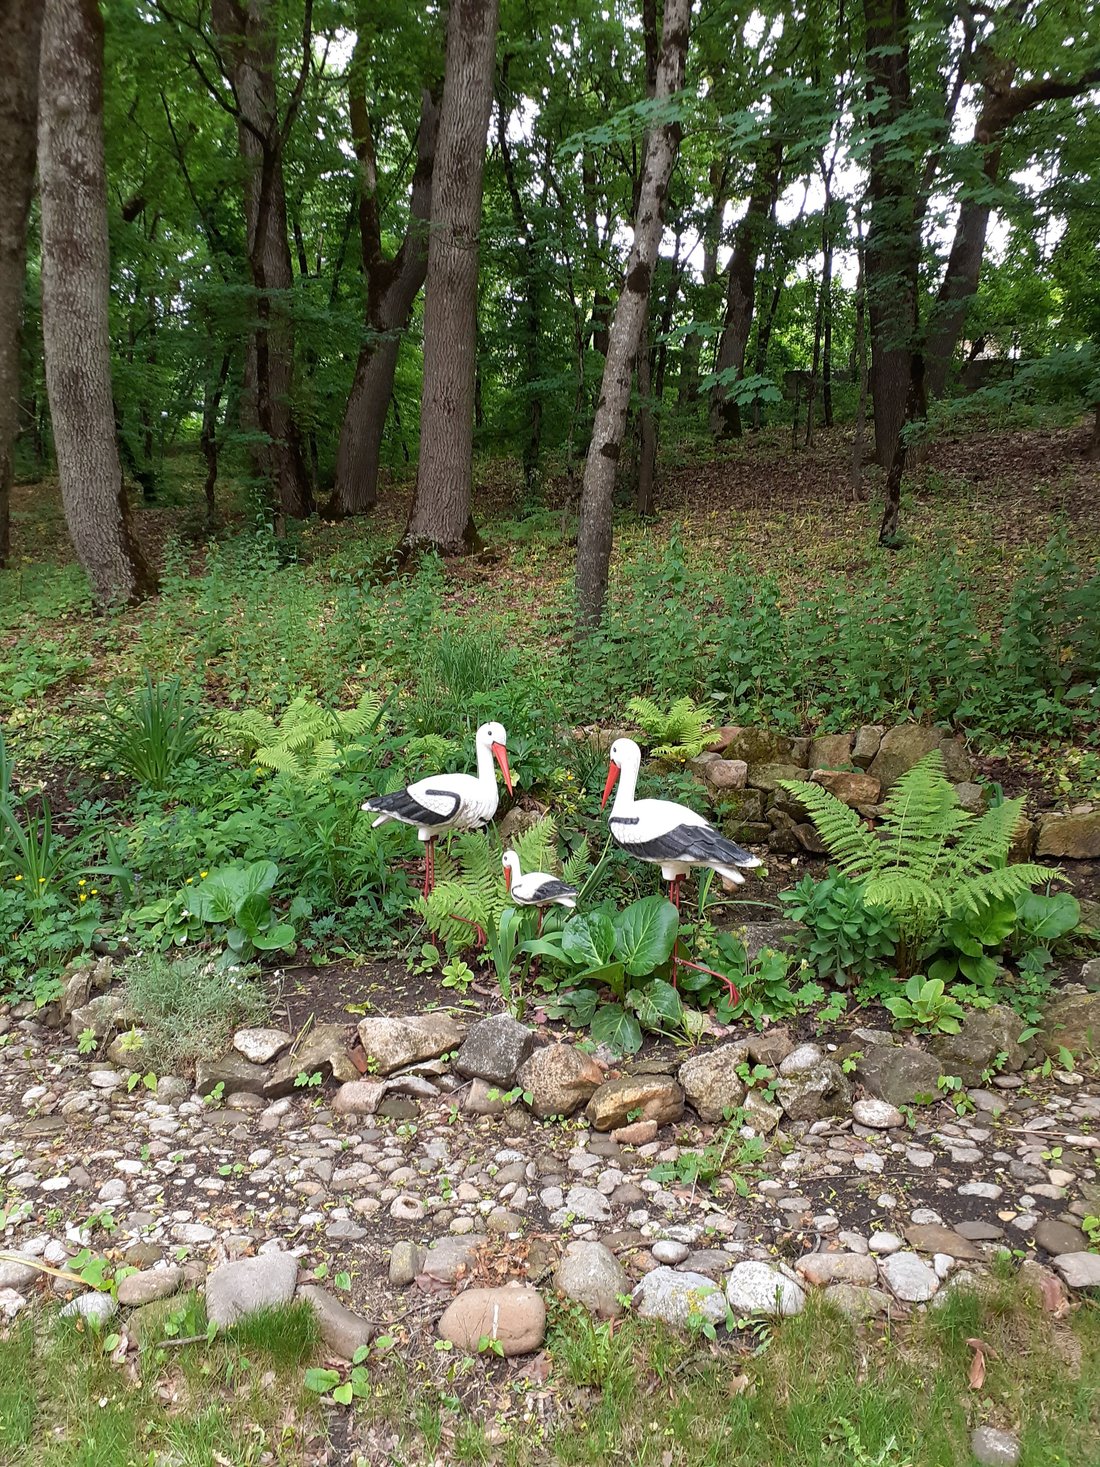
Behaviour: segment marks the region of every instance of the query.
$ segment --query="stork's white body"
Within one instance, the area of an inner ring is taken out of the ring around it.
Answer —
[[[576,908],[577,890],[550,873],[542,872],[522,873],[519,858],[515,851],[509,850],[504,852],[503,861],[510,896],[515,905],[541,907],[556,904],[571,909]]]
[[[618,769],[618,785],[609,818],[610,831],[618,846],[636,858],[660,866],[665,881],[674,882],[696,867],[709,868],[733,883],[744,882],[743,870],[761,865],[759,859],[722,835],[700,814],[686,806],[668,800],[634,798],[642,755],[637,744],[631,739],[617,739],[610,750],[611,766],[607,794]]]
[[[453,831],[469,831],[481,828],[494,818],[499,804],[499,791],[494,764],[493,744],[506,748],[506,733],[499,724],[485,724],[476,734],[477,774],[449,773],[426,777],[391,795],[376,797],[365,802],[362,809],[379,811],[372,825],[377,827],[391,820],[417,828],[418,839],[426,842]]]

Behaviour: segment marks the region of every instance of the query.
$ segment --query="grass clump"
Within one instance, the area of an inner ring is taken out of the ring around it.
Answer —
[[[147,1055],[149,1064],[163,1072],[193,1063],[200,1056],[220,1053],[227,1045],[235,1028],[262,1023],[269,1014],[269,1001],[255,965],[219,969],[206,954],[193,954],[174,958],[148,951],[129,961],[124,969],[125,995],[143,1031],[143,1055]]]

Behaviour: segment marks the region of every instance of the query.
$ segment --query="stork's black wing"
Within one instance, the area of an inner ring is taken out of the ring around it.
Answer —
[[[372,797],[365,802],[366,808],[374,812],[386,814],[410,824],[429,826],[446,823],[452,819],[461,802],[460,796],[453,791],[442,789],[429,789],[428,794],[452,800],[451,809],[442,812],[429,808],[416,799],[408,790],[403,789],[384,795]]]
[[[760,864],[758,858],[707,825],[681,824],[648,841],[638,842],[629,839],[629,830],[625,828],[621,836],[616,829],[616,822],[613,816],[610,823],[613,836],[623,849],[636,856],[653,860],[680,861],[695,864],[713,864],[750,867]]]
[[[565,896],[575,897],[577,893],[576,889],[556,878],[552,878],[542,883],[533,894],[533,902],[538,903],[549,902]]]

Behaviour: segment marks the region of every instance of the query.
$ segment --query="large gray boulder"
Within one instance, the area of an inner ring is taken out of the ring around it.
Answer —
[[[370,1017],[360,1020],[358,1034],[368,1060],[373,1062],[372,1073],[388,1075],[397,1070],[420,1061],[434,1058],[459,1047],[467,1033],[465,1024],[443,1013],[431,1013],[423,1015],[404,1017]]]
[[[293,1296],[297,1280],[298,1267],[296,1258],[287,1253],[270,1253],[223,1264],[208,1275],[205,1287],[207,1317],[221,1328],[229,1327],[242,1317],[262,1309],[288,1303]]]
[[[747,1062],[749,1049],[745,1043],[730,1043],[694,1055],[685,1061],[679,1070],[678,1079],[687,1100],[702,1120],[709,1122],[721,1121],[744,1101],[746,1087],[737,1073],[737,1067]]]
[[[1004,1006],[996,1005],[988,1009],[969,1013],[957,1034],[939,1034],[931,1042],[931,1048],[941,1065],[943,1074],[959,1076],[967,1086],[980,1083],[987,1071],[997,1067],[999,1054],[1005,1056],[999,1067],[1006,1072],[1017,1072],[1027,1059],[1028,1050],[1018,1039],[1026,1025],[1014,1011]]]
[[[1036,848],[1036,856],[1075,859],[1100,859],[1100,809],[1089,812],[1074,814],[1047,814],[1040,819]]]
[[[618,1317],[623,1309],[621,1298],[629,1293],[629,1282],[625,1271],[610,1250],[598,1242],[580,1241],[570,1243],[554,1274],[554,1282],[560,1292],[581,1304],[597,1317],[608,1319]]]
[[[945,776],[954,784],[972,779],[973,767],[961,741],[938,729],[917,725],[900,725],[885,731],[878,752],[869,767],[869,773],[880,781],[884,792],[888,791],[900,777],[934,749],[940,750],[943,756]]]
[[[536,1033],[505,1013],[482,1019],[469,1030],[455,1060],[455,1069],[466,1078],[478,1078],[505,1089],[510,1085],[520,1067],[530,1055],[536,1043]]]
[[[806,1070],[779,1080],[775,1090],[776,1099],[789,1119],[812,1121],[828,1116],[845,1114],[851,1105],[851,1087],[840,1066],[831,1060],[823,1060]]]
[[[1100,1050],[1100,993],[1083,991],[1060,999],[1047,1008],[1038,1040],[1046,1053],[1054,1056],[1062,1046],[1077,1056],[1087,1050]]]
[[[943,1072],[940,1061],[922,1050],[906,1046],[871,1045],[865,1048],[856,1062],[854,1076],[871,1095],[897,1106],[906,1106],[939,1099],[938,1079]]]

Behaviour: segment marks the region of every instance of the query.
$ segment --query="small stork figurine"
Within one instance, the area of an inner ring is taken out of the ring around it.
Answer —
[[[542,872],[522,873],[518,854],[512,849],[504,851],[502,860],[506,887],[514,904],[521,906],[531,906],[539,908],[538,930],[541,934],[545,906],[556,904],[574,910],[578,894],[576,889],[549,873]]]
[[[512,783],[507,757],[507,733],[499,722],[488,722],[476,730],[477,774],[451,773],[425,777],[402,790],[368,799],[362,806],[363,810],[378,812],[374,828],[392,820],[415,827],[419,839],[425,843],[425,867],[422,894],[428,897],[434,886],[434,845],[439,836],[454,831],[470,831],[482,828],[495,817],[499,801],[499,793],[493,760],[499,764],[507,791],[512,794]]]
[[[662,876],[669,884],[669,899],[679,912],[681,882],[693,867],[710,868],[731,882],[744,883],[743,870],[760,866],[761,860],[722,835],[705,818],[687,806],[664,800],[634,798],[642,758],[638,744],[629,738],[616,739],[610,748],[610,766],[601,804],[605,806],[614,785],[621,778],[609,819],[611,835],[622,850],[642,861],[660,865]],[[678,964],[714,973],[679,958],[676,947],[673,952],[673,982]],[[724,978],[733,995],[737,990]]]

